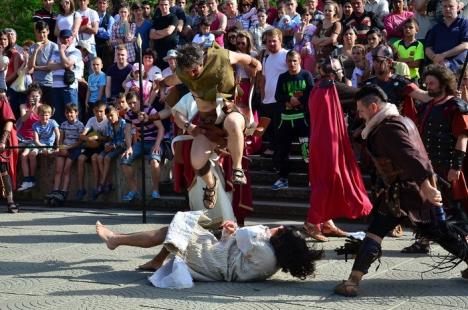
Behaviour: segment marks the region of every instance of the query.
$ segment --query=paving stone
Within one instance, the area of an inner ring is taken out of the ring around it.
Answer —
[[[383,245],[383,255],[379,269],[375,271],[376,263],[372,266],[361,287],[362,294],[356,298],[346,298],[333,294],[333,287],[349,275],[353,262],[352,258],[346,262],[334,252],[334,248],[343,244],[343,239],[331,237],[330,242],[316,245],[325,250],[325,258],[317,263],[316,277],[302,281],[280,272],[265,282],[233,283],[196,283],[192,289],[176,290],[159,289],[152,286],[146,278],[152,273],[135,272],[133,268],[152,258],[160,248],[142,249],[127,247],[120,247],[113,251],[108,250],[95,233],[95,221],[100,220],[114,230],[127,233],[158,228],[171,222],[172,214],[149,212],[148,224],[141,224],[141,213],[127,210],[51,209],[34,207],[26,208],[18,215],[0,214],[0,309],[178,309],[237,309],[365,309],[468,309],[467,282],[458,276],[464,265],[445,273],[426,272],[439,258],[427,255],[409,255],[400,253],[401,248],[412,243],[412,234],[408,232],[401,238],[385,238]],[[248,219],[248,225],[261,223],[271,225],[286,224],[301,225],[301,221],[290,221],[270,219]],[[350,231],[365,229],[363,225],[340,223],[340,226]],[[435,256],[447,253],[436,244],[430,253]]]

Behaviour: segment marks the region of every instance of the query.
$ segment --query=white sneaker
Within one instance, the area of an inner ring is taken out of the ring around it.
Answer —
[[[19,188],[16,190],[19,192],[25,191],[35,186],[34,182],[23,182]]]

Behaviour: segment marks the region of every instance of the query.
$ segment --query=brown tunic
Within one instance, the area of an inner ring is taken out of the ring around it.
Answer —
[[[424,203],[419,192],[419,187],[424,180],[433,175],[433,169],[430,162],[416,127],[410,119],[402,116],[392,116],[381,122],[369,135],[367,141],[367,148],[374,162],[378,168],[380,175],[388,187],[397,182],[401,183],[400,200],[400,205],[401,209],[408,213],[411,220],[415,222],[425,222],[430,221],[430,206]]]

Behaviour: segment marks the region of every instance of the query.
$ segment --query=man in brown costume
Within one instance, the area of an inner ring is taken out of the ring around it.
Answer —
[[[366,235],[356,257],[349,279],[341,283],[335,287],[335,293],[346,296],[356,296],[359,292],[359,285],[363,275],[367,273],[371,264],[381,256],[381,240],[407,215],[423,236],[439,244],[459,260],[468,263],[468,243],[466,239],[466,235],[455,228],[445,220],[445,215],[442,205],[442,197],[433,180],[434,172],[415,124],[409,119],[400,115],[396,106],[387,102],[388,98],[381,88],[377,86],[364,86],[355,96],[358,114],[367,122],[361,136],[366,140],[367,148],[385,185],[385,199],[370,224]],[[462,272],[463,278],[468,278],[468,268]]]
[[[195,137],[191,150],[191,162],[198,175],[202,177],[206,184],[203,200],[205,207],[209,209],[214,207],[216,203],[216,191],[217,181],[210,171],[210,163],[209,159],[214,149],[227,143],[227,147],[231,155],[233,164],[233,184],[246,184],[247,180],[242,169],[242,157],[244,145],[244,131],[247,125],[244,116],[237,111],[234,105],[234,101],[237,89],[232,64],[240,64],[246,66],[250,66],[254,74],[262,68],[261,63],[251,56],[223,49],[216,45],[204,51],[198,44],[191,43],[178,49],[176,74],[168,77],[160,82],[160,86],[172,86],[183,82],[192,93],[196,101],[200,117],[199,124],[193,124],[188,119],[184,126],[185,131]]]

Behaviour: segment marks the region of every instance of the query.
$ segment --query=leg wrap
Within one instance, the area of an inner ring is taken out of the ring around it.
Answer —
[[[358,271],[362,272],[367,275],[369,268],[373,262],[381,257],[382,253],[381,246],[378,242],[373,239],[366,237],[363,242],[355,259],[352,269]]]
[[[2,188],[3,194],[3,195],[10,203],[13,199],[13,191],[11,179],[10,177],[6,171],[1,171],[0,173],[2,185],[3,189]]]
[[[197,175],[201,177],[205,175],[209,172],[211,168],[211,164],[209,160],[208,160],[204,166],[198,170],[195,171]]]

